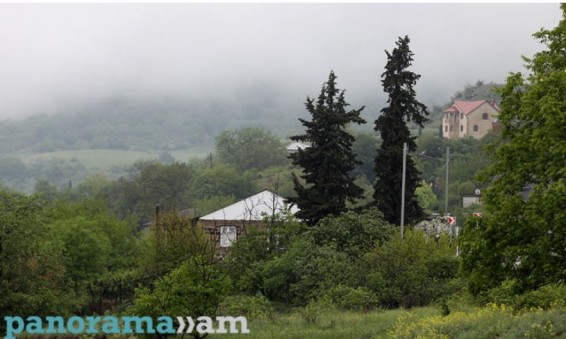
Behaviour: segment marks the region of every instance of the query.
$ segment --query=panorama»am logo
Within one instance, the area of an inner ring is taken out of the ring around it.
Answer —
[[[64,335],[68,334],[75,335],[85,334],[89,335],[106,334],[173,334],[192,333],[196,332],[200,334],[232,334],[237,333],[250,334],[246,317],[219,316],[213,319],[207,316],[201,316],[197,318],[178,316],[174,318],[169,316],[161,316],[154,319],[148,316],[125,316],[121,317],[111,316],[89,316],[85,317],[73,316],[66,319],[60,316],[47,316],[43,319],[37,316],[30,316],[25,319],[19,316],[4,316],[6,331],[4,339],[16,339],[18,334],[35,335]]]

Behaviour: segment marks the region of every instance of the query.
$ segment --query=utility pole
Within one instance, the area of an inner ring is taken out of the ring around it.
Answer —
[[[449,180],[449,166],[450,156],[449,147],[447,147],[446,160],[446,172],[445,191],[445,215],[448,215],[448,190],[449,184],[448,186]]]
[[[405,201],[405,193],[406,171],[406,167],[407,147],[407,143],[404,143],[403,148],[403,163],[402,182],[401,203],[401,218],[400,222],[401,232],[401,239],[403,239],[404,235],[404,223]]]

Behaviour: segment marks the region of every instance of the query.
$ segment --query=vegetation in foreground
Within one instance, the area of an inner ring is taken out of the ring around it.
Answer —
[[[320,315],[314,324],[307,322],[299,311],[286,314],[276,314],[272,320],[253,320],[249,323],[250,335],[232,335],[233,338],[371,338],[428,338],[432,339],[457,338],[566,338],[566,308],[560,308],[548,310],[534,309],[528,311],[516,312],[507,307],[491,304],[485,307],[470,308],[443,316],[439,308],[425,307],[408,310],[399,309],[364,313],[328,311]]]

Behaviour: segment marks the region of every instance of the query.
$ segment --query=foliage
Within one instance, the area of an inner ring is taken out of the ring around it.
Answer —
[[[323,219],[315,226],[310,231],[315,242],[320,246],[328,245],[336,249],[337,251],[346,253],[350,258],[358,258],[376,246],[383,243],[391,238],[394,232],[393,228],[384,219],[382,214],[376,209],[369,209],[359,213],[348,211],[336,217],[327,217]]]
[[[73,218],[63,219],[49,225],[61,240],[65,250],[65,257],[68,277],[78,283],[88,283],[92,282],[94,278],[106,272],[108,263],[110,260],[111,244],[109,238],[105,235],[97,221],[87,219],[81,216]]]
[[[67,189],[71,183],[82,181],[87,174],[87,170],[84,165],[75,159],[66,160],[64,159],[37,159],[33,162],[27,163],[16,157],[6,156],[0,156],[0,182],[10,188],[21,192],[32,193],[36,182],[41,181],[45,181],[50,183],[58,189]]]
[[[129,178],[120,178],[106,194],[105,199],[115,202],[113,209],[120,217],[124,217],[131,213],[139,217],[140,220],[147,221],[152,216],[157,205],[170,209],[175,208],[180,209],[185,208],[188,204],[188,200],[189,184],[194,174],[193,168],[185,163],[175,163],[168,165],[149,161],[147,162],[137,162],[129,168]]]
[[[270,167],[260,171],[253,173],[252,177],[256,177],[254,183],[258,190],[267,189],[283,197],[290,197],[295,195],[293,180],[293,172],[298,173],[298,171],[287,166],[276,166],[274,167]]]
[[[134,304],[129,311],[136,315],[146,315],[156,318],[163,315],[176,316],[181,314],[190,315],[195,318],[202,316],[214,316],[218,306],[229,291],[231,287],[230,279],[221,268],[215,253],[215,244],[199,225],[194,225],[189,219],[181,217],[176,213],[159,213],[150,230],[150,246],[143,265],[147,270],[146,276],[159,278],[151,284],[145,284],[136,289]],[[198,337],[196,331],[193,336]]]
[[[264,283],[264,279],[270,278],[264,272],[264,266],[271,260],[281,255],[287,251],[289,246],[298,233],[301,225],[295,221],[281,218],[277,220],[265,220],[265,226],[260,228],[255,227],[248,229],[247,236],[240,239],[233,245],[230,252],[226,258],[226,267],[229,271],[230,276],[233,282],[234,289],[239,292],[251,294],[261,293],[266,294]]]
[[[140,258],[146,250],[144,244],[134,231],[135,227],[129,220],[120,220],[109,213],[109,209],[104,201],[95,199],[84,199],[76,202],[60,200],[49,204],[43,219],[53,237],[62,251],[66,268],[64,277],[72,287],[75,297],[76,303],[85,309],[88,302],[91,310],[95,301],[101,305],[103,301],[113,303],[132,295],[135,285],[131,282],[140,277],[132,275],[140,263]],[[106,300],[110,293],[113,297],[112,301]]]
[[[212,167],[197,172],[190,182],[191,189],[189,194],[194,199],[205,199],[217,196],[227,196],[232,195],[239,199],[245,198],[254,192],[254,188],[248,178],[238,173],[236,168],[222,164],[217,164]]]
[[[465,272],[471,276],[471,288],[476,293],[495,286],[505,279],[515,280],[523,291],[566,279],[566,272],[563,263],[566,259],[566,209],[566,143],[565,134],[566,100],[566,57],[563,52],[566,47],[566,5],[561,5],[565,16],[554,30],[543,30],[533,35],[548,48],[538,53],[531,59],[525,58],[530,74],[526,79],[519,73],[511,74],[502,90],[502,111],[499,117],[501,128],[501,140],[491,148],[492,162],[482,178],[490,185],[484,192],[483,200],[486,208],[486,219],[465,232],[463,257]]]
[[[428,114],[426,106],[416,99],[416,94],[413,88],[420,76],[408,70],[413,60],[413,54],[409,48],[410,39],[406,36],[396,41],[396,46],[391,53],[387,52],[387,63],[382,78],[382,83],[384,90],[388,95],[387,106],[381,110],[382,114],[375,122],[375,131],[380,132],[382,141],[375,158],[375,166],[376,180],[374,184],[374,198],[375,204],[384,215],[386,220],[393,224],[400,224],[401,187],[402,183],[403,146],[406,142],[409,152],[416,152],[416,144],[407,126],[407,122],[412,121],[422,128]],[[414,195],[419,181],[419,173],[411,156],[407,156],[405,195],[405,217],[408,223],[418,222],[424,215]]]
[[[427,214],[431,214],[432,212],[431,208],[437,203],[437,198],[432,189],[432,184],[428,184],[424,179],[420,184],[415,190],[415,195],[419,204],[423,211]]]
[[[373,161],[375,158],[379,145],[379,141],[373,133],[359,132],[355,134],[355,140],[352,145],[352,150],[359,162],[353,171],[351,176],[363,175],[369,182],[373,182],[375,178],[375,174],[373,166]]]
[[[20,152],[49,152],[61,150],[94,149],[129,150],[149,150],[172,151],[194,147],[205,148],[213,146],[215,137],[228,126],[239,128],[246,126],[252,119],[257,126],[265,126],[282,134],[296,127],[296,114],[281,114],[286,110],[274,104],[263,95],[268,89],[255,89],[253,98],[248,96],[244,101],[241,97],[228,103],[226,96],[216,100],[188,99],[186,95],[182,98],[169,96],[157,98],[110,98],[106,100],[99,100],[76,107],[64,107],[56,114],[39,114],[17,121],[0,121],[0,154]]]
[[[334,310],[333,306],[328,300],[324,299],[318,300],[312,300],[304,307],[299,309],[299,313],[304,321],[310,324],[314,324],[321,320],[321,317],[330,313]]]
[[[515,310],[526,310],[534,308],[538,308],[546,310],[553,308],[566,306],[566,286],[562,283],[545,285],[537,289],[523,293],[520,292],[520,286],[516,281],[506,280],[499,286],[492,289],[487,292],[487,299],[491,302],[498,304],[504,304],[512,306]]]
[[[215,251],[215,244],[209,235],[205,232],[200,224],[194,224],[190,218],[181,216],[174,211],[170,212],[159,212],[153,222],[148,231],[147,238],[149,245],[143,258],[143,266],[149,275],[162,275],[179,266],[180,263],[188,260],[193,257],[198,255],[213,258]]]
[[[192,205],[196,209],[198,214],[202,216],[235,203],[238,200],[232,195],[225,196],[212,196],[205,198],[198,199],[194,200]]]
[[[218,310],[218,314],[226,316],[228,315],[237,316],[245,316],[248,320],[265,319],[273,319],[273,307],[267,298],[261,295],[255,296],[235,295],[226,297],[220,304]]]
[[[387,338],[492,338],[496,337],[507,338],[517,338],[521,337],[532,338],[552,338],[559,337],[566,332],[566,314],[563,308],[547,311],[536,309],[526,312],[516,314],[513,309],[505,305],[489,304],[485,307],[475,309],[470,312],[454,312],[444,317],[437,315],[420,317],[408,312],[398,318],[394,326],[387,331]]]
[[[478,181],[476,175],[488,166],[490,157],[485,151],[485,146],[498,138],[495,134],[489,133],[479,140],[470,137],[453,140],[445,140],[436,135],[425,133],[416,139],[418,156],[415,160],[417,167],[422,173],[422,179],[431,184],[432,193],[437,197],[436,202],[431,204],[429,208],[430,212],[444,212],[444,203],[446,196],[445,187],[446,181],[446,148],[450,147],[448,202],[448,212],[460,220],[464,220],[465,216],[462,209],[462,197],[467,196],[475,196],[475,188],[483,189],[486,185]]]
[[[69,287],[65,278],[66,269],[63,255],[64,251],[61,245],[42,221],[44,211],[44,207],[36,197],[29,197],[7,191],[0,190],[0,296],[0,314],[7,315],[28,315],[67,314],[78,309],[73,291]],[[2,322],[0,329],[4,326]]]
[[[273,166],[280,166],[288,163],[287,156],[287,151],[285,147],[277,137],[261,128],[245,128],[238,130],[231,129],[223,131],[216,139],[216,151],[221,160],[225,163],[236,168],[241,172],[252,169],[261,170]]]
[[[359,116],[363,108],[356,110],[346,111],[347,104],[343,92],[336,87],[336,75],[331,71],[328,81],[324,84],[317,100],[307,98],[306,107],[311,117],[311,121],[299,119],[306,129],[305,134],[290,137],[293,141],[308,142],[311,146],[290,155],[293,165],[301,167],[304,171],[300,177],[306,182],[302,184],[298,177],[294,175],[294,185],[297,196],[288,199],[291,203],[295,203],[300,209],[296,216],[312,226],[327,215],[338,215],[346,210],[346,201],[353,202],[362,195],[363,191],[355,185],[350,174],[358,163],[351,147],[355,138],[344,129],[350,123],[362,124],[366,122]]]
[[[298,237],[290,245],[287,251],[267,262],[263,267],[263,284],[265,293],[270,299],[304,306],[309,300],[317,298],[330,288],[339,284],[350,286],[358,285],[359,273],[354,266],[349,263],[349,258],[345,253],[339,252],[329,246],[316,246],[310,238]]]
[[[452,100],[467,100],[471,101],[480,100],[495,100],[500,103],[502,97],[497,93],[497,89],[503,86],[492,82],[486,84],[484,81],[479,80],[473,85],[468,85],[462,90],[455,93]]]
[[[339,285],[330,289],[325,295],[339,310],[346,311],[362,311],[366,312],[376,308],[378,305],[378,299],[374,292],[371,291],[364,287],[359,287],[355,288]]]
[[[181,315],[189,315],[195,319],[201,316],[215,317],[218,306],[228,291],[230,282],[210,260],[207,255],[197,254],[163,277],[156,281],[153,291],[146,287],[142,287],[136,290],[135,303],[129,311],[135,315],[142,316],[150,316],[154,318],[165,315],[175,317]],[[194,332],[193,336],[198,337],[198,333]]]
[[[364,269],[368,287],[376,293],[382,305],[389,308],[402,306],[407,308],[425,305],[436,299],[454,292],[449,289],[450,281],[456,277],[458,270],[458,261],[455,257],[455,248],[450,246],[448,238],[443,236],[439,240],[426,236],[423,232],[416,230],[408,230],[402,240],[398,234],[366,255]]]

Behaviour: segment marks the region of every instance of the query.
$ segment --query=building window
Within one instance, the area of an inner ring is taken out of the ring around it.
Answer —
[[[474,125],[473,127],[473,131],[476,132],[480,131],[479,130],[479,129],[478,125]]]
[[[463,132],[463,125],[460,125],[460,132]]]
[[[482,115],[482,119],[484,120],[488,120],[489,118],[489,114],[487,113],[483,113]]]
[[[236,242],[237,234],[237,230],[236,226],[221,226],[220,229],[220,246],[223,247],[230,247],[235,240]]]
[[[445,132],[448,132],[448,125],[445,125],[445,130],[444,128]]]
[[[451,124],[449,128],[450,132],[454,131],[453,130],[453,126]]]
[[[463,113],[460,113],[460,119],[463,119]]]

